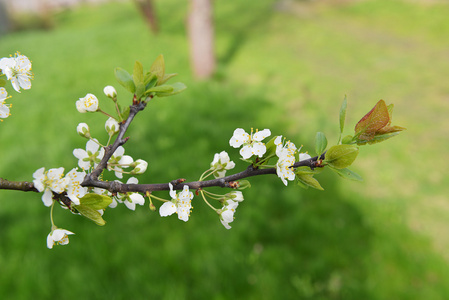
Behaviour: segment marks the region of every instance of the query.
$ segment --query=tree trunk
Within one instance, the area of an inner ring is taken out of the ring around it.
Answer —
[[[158,34],[158,23],[154,7],[153,2],[152,0],[135,0],[136,4],[140,10],[151,30],[154,34]]]
[[[190,0],[190,9],[187,22],[187,26],[190,48],[191,65],[192,67],[194,76],[199,79],[203,79],[211,77],[211,76],[215,70],[216,64],[214,50],[214,36],[213,17],[212,0]]]

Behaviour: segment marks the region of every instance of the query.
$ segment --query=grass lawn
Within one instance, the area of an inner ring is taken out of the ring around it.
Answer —
[[[69,245],[48,250],[45,243],[50,227],[49,212],[36,193],[0,192],[0,299],[96,298],[100,299],[446,299],[449,295],[449,246],[448,163],[449,64],[448,4],[427,5],[394,1],[357,1],[336,5],[295,1],[287,9],[272,0],[250,1],[215,1],[216,44],[219,66],[218,75],[210,81],[196,82],[190,76],[188,46],[184,27],[187,5],[181,0],[156,1],[161,30],[157,37],[151,34],[132,3],[112,3],[99,6],[84,6],[54,14],[55,28],[49,31],[29,30],[0,37],[0,57],[19,50],[33,61],[34,79],[31,90],[12,94],[12,115],[0,124],[1,155],[0,176],[12,180],[32,180],[33,172],[43,166],[73,168],[77,163],[71,152],[86,145],[74,130],[79,122],[88,123],[94,136],[105,142],[104,118],[91,114],[78,114],[74,102],[89,92],[97,95],[104,110],[112,110],[112,106],[102,92],[104,85],[116,85],[122,104],[128,95],[115,82],[113,70],[117,65],[130,71],[136,59],[148,68],[157,55],[164,54],[167,72],[176,72],[189,89],[180,95],[155,101],[140,114],[130,128],[126,154],[149,161],[148,171],[138,179],[143,183],[160,183],[183,177],[195,181],[209,165],[215,153],[226,150],[237,163],[237,172],[245,167],[228,143],[234,128],[270,128],[275,136],[281,134],[313,153],[313,140],[317,131],[325,132],[330,143],[338,141],[338,109],[345,95],[349,98],[346,133],[380,98],[395,105],[394,124],[406,127],[407,131],[390,141],[362,148],[352,169],[364,178],[363,182],[347,182],[326,171],[318,176],[325,191],[305,190],[290,184],[286,189],[278,177],[268,176],[251,179],[252,188],[244,191],[245,200],[239,207],[231,230],[226,230],[213,212],[197,196],[189,222],[185,223],[174,217],[162,218],[144,206],[133,212],[122,206],[105,212],[106,227],[99,227],[85,219],[55,208],[55,224],[76,233]]]

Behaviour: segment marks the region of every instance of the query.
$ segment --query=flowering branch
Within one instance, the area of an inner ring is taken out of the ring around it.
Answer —
[[[267,142],[263,141],[271,135],[271,130],[265,129],[260,131],[251,129],[250,134],[240,127],[236,129],[229,141],[229,145],[240,150],[241,159],[249,165],[244,171],[226,176],[226,173],[234,168],[235,164],[225,151],[215,154],[209,168],[205,170],[197,181],[186,182],[184,178],[175,179],[167,183],[139,184],[137,178],[131,176],[124,184],[120,180],[106,181],[102,178],[105,171],[113,171],[117,179],[122,179],[124,174],[139,175],[146,171],[148,163],[141,159],[134,160],[131,156],[125,154],[124,146],[130,138],[124,136],[138,113],[146,108],[150,100],[156,97],[166,97],[181,93],[186,87],[181,83],[166,84],[166,82],[177,74],[166,74],[163,57],[159,56],[154,62],[149,71],[144,72],[141,62],[135,63],[132,75],[122,68],[115,68],[115,75],[118,82],[132,94],[132,104],[122,108],[118,102],[116,89],[111,86],[104,87],[104,94],[114,102],[116,114],[106,112],[100,109],[97,97],[91,93],[76,101],[76,108],[80,113],[95,112],[105,115],[109,118],[104,125],[108,136],[105,146],[90,135],[89,126],[85,123],[78,124],[77,129],[78,134],[87,139],[86,148],[73,150],[73,154],[78,160],[78,165],[64,175],[64,167],[45,170],[43,166],[33,173],[33,182],[15,182],[0,178],[0,189],[40,192],[45,206],[50,207],[51,230],[47,237],[47,247],[51,249],[56,244],[64,245],[69,243],[68,236],[75,233],[55,226],[53,211],[56,202],[73,213],[79,214],[102,226],[106,223],[102,216],[106,209],[116,207],[119,203],[124,205],[131,210],[135,210],[137,205],[143,205],[147,196],[152,212],[157,209],[153,202],[162,202],[159,208],[160,217],[165,217],[176,213],[181,221],[188,221],[192,208],[191,202],[194,197],[192,190],[203,199],[206,205],[218,215],[220,221],[226,229],[230,229],[236,209],[244,199],[242,191],[251,186],[247,178],[262,175],[277,175],[286,186],[292,181],[305,188],[309,187],[323,189],[315,177],[326,167],[346,179],[361,180],[360,176],[348,169],[356,159],[360,146],[381,142],[398,134],[405,128],[391,125],[393,105],[387,106],[382,99],[355,126],[354,135],[342,137],[345,120],[347,103],[345,98],[340,110],[340,136],[336,144],[328,148],[325,134],[318,132],[315,139],[315,157],[300,152],[301,148],[281,135],[275,136]],[[5,75],[16,91],[31,88],[31,62],[24,56],[16,53],[16,57],[0,59],[0,76]],[[4,87],[6,81],[0,78],[0,118],[7,118],[10,106],[3,103],[8,96]],[[233,191],[223,194],[217,194],[207,191],[209,187],[229,188]],[[170,200],[153,195],[154,191],[169,191]],[[221,208],[214,207],[217,201]],[[112,144],[111,139],[117,135]]]

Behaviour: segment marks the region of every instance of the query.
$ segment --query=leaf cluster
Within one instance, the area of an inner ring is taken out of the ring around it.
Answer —
[[[135,63],[132,75],[122,68],[118,67],[115,70],[115,76],[117,80],[126,90],[135,95],[136,101],[142,100],[147,101],[155,96],[162,97],[171,96],[179,93],[186,89],[185,83],[177,82],[170,84],[166,84],[167,81],[177,75],[176,73],[165,74],[165,64],[163,55],[159,55],[153,63],[149,71],[144,72],[143,66],[141,62],[137,61]]]

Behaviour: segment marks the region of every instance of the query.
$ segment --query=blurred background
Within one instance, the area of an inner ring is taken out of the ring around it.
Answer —
[[[231,230],[224,229],[214,212],[196,196],[190,220],[186,224],[175,217],[162,218],[146,205],[130,212],[125,206],[106,210],[104,227],[55,207],[55,224],[74,232],[69,245],[46,249],[46,237],[50,230],[49,209],[42,204],[40,194],[6,191],[0,193],[0,299],[239,299],[449,299],[449,206],[448,202],[449,88],[449,4],[445,1],[318,0],[312,1],[287,0],[231,1],[212,1],[213,55],[206,73],[196,72],[191,54],[190,15],[196,1],[152,0],[148,17],[148,6],[135,1],[5,1],[0,2],[0,58],[18,51],[32,59],[34,76],[31,90],[17,94],[8,83],[12,115],[0,124],[0,176],[14,181],[31,180],[33,172],[41,167],[51,168],[63,166],[67,171],[77,165],[72,149],[85,147],[85,140],[77,135],[75,128],[80,121],[88,123],[94,136],[106,143],[103,116],[77,113],[74,102],[88,93],[96,94],[104,111],[114,109],[102,91],[107,84],[116,86],[122,106],[131,98],[115,81],[113,71],[118,66],[131,71],[137,59],[147,68],[160,53],[164,55],[168,74],[174,72],[189,87],[182,95],[154,100],[130,127],[126,154],[149,161],[149,170],[138,178],[141,183],[161,183],[181,177],[196,181],[218,152],[226,150],[237,164],[236,171],[244,170],[237,151],[227,144],[235,128],[271,128],[273,135],[283,135],[312,153],[316,131],[325,132],[331,145],[339,139],[338,113],[343,98],[348,97],[346,133],[350,135],[357,121],[381,99],[395,104],[393,124],[409,129],[386,143],[363,147],[352,169],[364,178],[363,182],[345,181],[329,171],[318,175],[324,191],[302,189],[291,182],[286,188],[276,176],[251,178],[252,188],[244,191],[245,200],[238,208]]]

